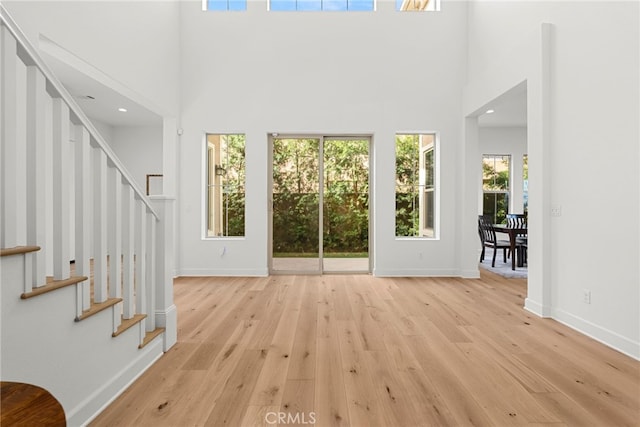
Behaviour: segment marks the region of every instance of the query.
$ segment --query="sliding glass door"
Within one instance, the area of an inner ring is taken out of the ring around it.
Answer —
[[[369,272],[369,156],[370,138],[357,137],[311,137],[271,137],[272,171],[271,194],[272,198],[270,271],[276,273]]]

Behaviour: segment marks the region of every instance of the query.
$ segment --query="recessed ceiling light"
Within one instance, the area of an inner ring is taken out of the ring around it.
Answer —
[[[118,111],[123,112],[127,112],[127,109],[125,108],[121,108],[123,107],[119,108],[118,107]]]
[[[488,109],[486,112],[486,114],[490,114],[494,113],[495,110],[491,109]]]

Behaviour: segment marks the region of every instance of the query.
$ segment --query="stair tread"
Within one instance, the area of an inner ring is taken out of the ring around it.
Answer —
[[[38,246],[17,246],[10,248],[4,248],[0,249],[0,257],[15,255],[24,254],[39,251],[41,248]]]
[[[21,299],[26,299],[30,298],[72,285],[86,281],[89,279],[85,276],[72,276],[68,278],[60,280],[54,280],[50,277],[47,278],[47,283],[43,286],[33,288],[31,292],[23,293],[21,295]]]
[[[153,339],[162,334],[165,330],[165,328],[157,328],[154,330],[146,333],[142,343],[140,344],[138,348],[141,349],[151,342]]]
[[[90,308],[84,311],[81,315],[76,317],[76,322],[84,320],[94,315],[123,301],[123,298],[110,298],[105,301],[101,303],[92,303]]]
[[[121,323],[116,332],[112,333],[112,337],[116,337],[135,325],[139,323],[148,316],[145,314],[136,314],[130,319],[122,319]]]

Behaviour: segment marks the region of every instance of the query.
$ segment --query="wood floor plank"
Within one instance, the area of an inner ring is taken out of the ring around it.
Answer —
[[[178,342],[89,425],[100,426],[275,425],[276,416],[280,425],[308,425],[312,413],[316,426],[469,426],[554,425],[637,426],[640,418],[640,363],[552,320],[539,318],[523,309],[527,281],[504,278],[482,270],[480,279],[438,278],[379,278],[363,275],[178,278],[174,285],[174,298],[178,313]]]
[[[318,304],[318,292],[317,288],[319,280],[319,276],[307,276],[302,281],[301,285],[304,286],[304,294],[302,300],[301,310],[296,329],[296,334],[291,352],[289,367],[287,374],[287,380],[312,380],[315,378],[316,358],[316,339]]]

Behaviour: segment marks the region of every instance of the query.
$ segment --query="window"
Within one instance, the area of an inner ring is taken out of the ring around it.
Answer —
[[[506,219],[506,215],[508,211],[510,187],[510,155],[483,155],[483,214],[492,216],[493,223],[503,223]]]
[[[203,0],[203,10],[212,11],[246,11],[247,0]]]
[[[374,4],[374,0],[269,0],[269,10],[272,11],[371,11],[375,10]]]
[[[396,237],[436,237],[436,198],[437,184],[436,161],[436,134],[396,134],[396,186],[395,190],[396,212]]]
[[[245,134],[206,134],[206,181],[207,185],[206,198],[206,237],[244,236],[245,230]]]
[[[440,11],[440,0],[396,0],[396,11],[411,12],[434,11]]]

